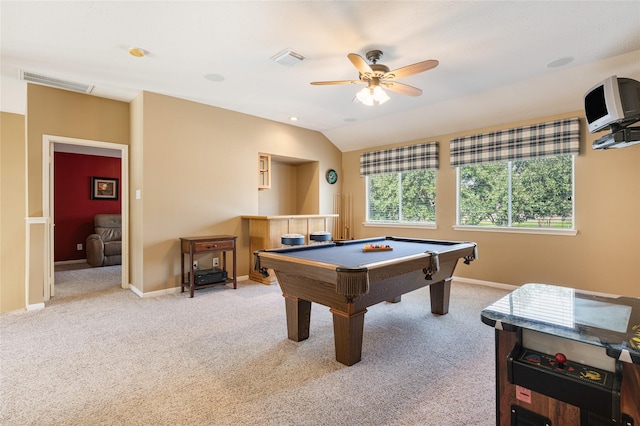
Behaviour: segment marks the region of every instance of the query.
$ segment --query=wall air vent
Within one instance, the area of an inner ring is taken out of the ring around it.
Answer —
[[[95,86],[91,85],[64,80],[43,75],[23,70],[20,70],[20,79],[30,82],[42,85],[68,90],[84,93],[91,93],[94,87]]]
[[[272,57],[271,59],[276,62],[282,65],[291,66],[303,61],[305,57],[295,52],[290,49],[286,49]]]

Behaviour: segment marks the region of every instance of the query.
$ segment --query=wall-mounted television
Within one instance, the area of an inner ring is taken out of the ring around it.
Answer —
[[[636,121],[640,120],[640,82],[627,78],[619,78],[614,75],[600,82],[587,91],[584,96],[584,106],[588,127],[590,133],[595,133],[613,125],[619,127],[623,127]]]

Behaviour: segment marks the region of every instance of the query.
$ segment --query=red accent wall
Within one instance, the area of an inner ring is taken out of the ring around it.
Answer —
[[[54,261],[63,261],[81,259],[85,259],[85,239],[94,232],[93,218],[95,214],[104,213],[121,213],[121,159],[119,158],[79,154],[60,152],[55,152],[54,167]],[[119,179],[118,200],[90,200],[91,176]],[[77,250],[77,244],[82,244],[83,250]]]

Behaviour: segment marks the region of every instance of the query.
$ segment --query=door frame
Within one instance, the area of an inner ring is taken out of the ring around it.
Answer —
[[[121,186],[122,244],[122,256],[121,287],[129,290],[129,172],[128,145],[109,142],[50,135],[44,134],[42,141],[42,177],[43,181],[42,194],[43,216],[46,220],[45,243],[44,301],[48,301],[55,291],[54,268],[54,223],[53,219],[54,205],[54,153],[54,147],[57,143],[115,150],[120,151],[121,157]]]

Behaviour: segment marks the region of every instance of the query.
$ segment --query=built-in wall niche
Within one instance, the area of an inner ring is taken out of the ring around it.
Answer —
[[[306,159],[270,155],[270,190],[258,191],[258,215],[286,215],[319,214],[319,195],[320,191],[319,168],[319,162]]]

